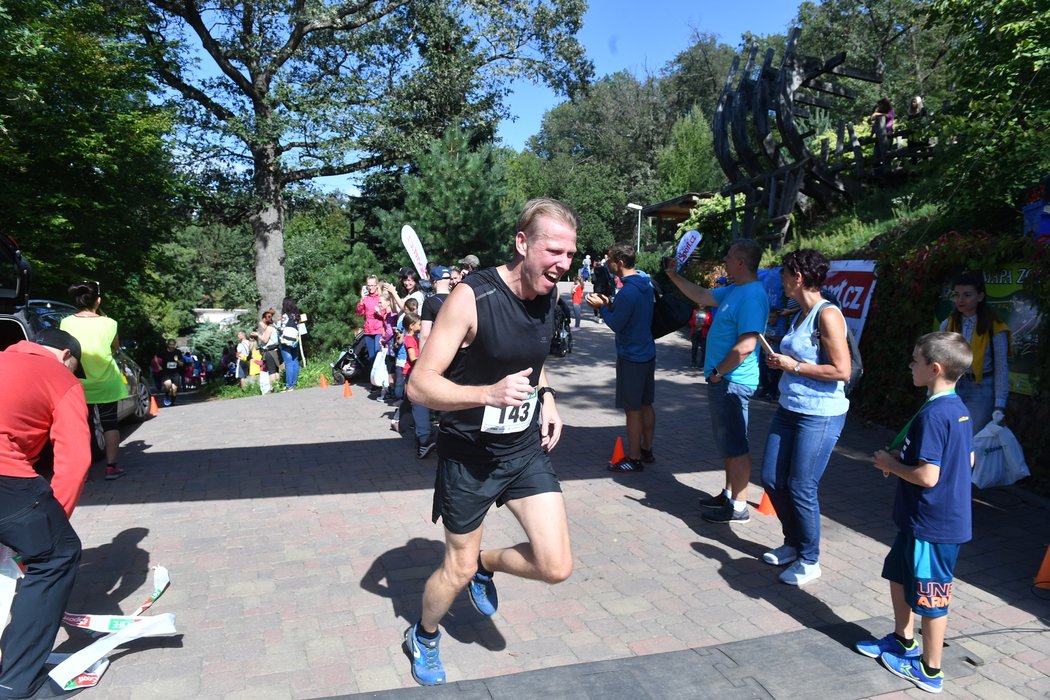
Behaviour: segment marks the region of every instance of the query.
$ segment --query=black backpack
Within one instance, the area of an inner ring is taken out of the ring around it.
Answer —
[[[851,362],[851,369],[849,378],[844,384],[844,392],[847,397],[855,390],[863,374],[863,362],[856,338],[847,323],[846,328],[847,343]],[[813,336],[815,342],[819,344],[818,358],[823,364],[827,359],[821,340],[821,334],[818,321]],[[818,308],[818,314],[827,304],[838,305],[830,301],[826,301]]]

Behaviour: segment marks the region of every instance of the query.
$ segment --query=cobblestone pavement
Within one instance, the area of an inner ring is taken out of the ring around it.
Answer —
[[[337,386],[229,401],[179,404],[126,433],[121,448],[128,477],[111,483],[93,475],[73,520],[86,548],[71,612],[130,613],[153,588],[149,567],[162,563],[170,570],[172,585],[153,611],[177,613],[178,638],[143,640],[113,654],[113,665],[93,695],[109,698],[313,698],[414,687],[401,645],[403,629],[418,617],[422,586],[442,555],[442,529],[429,520],[435,456],[417,461],[412,439],[389,430],[389,409],[357,385],[348,399]],[[709,525],[699,517],[696,500],[721,488],[724,475],[709,440],[709,420],[701,375],[688,366],[689,343],[677,336],[660,340],[658,350],[656,463],[640,474],[612,475],[604,469],[624,420],[612,406],[613,344],[611,332],[586,314],[571,355],[547,364],[567,428],[552,458],[563,482],[577,566],[571,579],[557,587],[498,575],[501,605],[495,618],[481,618],[461,595],[444,624],[443,654],[449,681],[475,681],[528,671],[712,647],[890,616],[890,602],[880,563],[895,532],[890,519],[893,485],[870,465],[869,454],[892,437],[891,431],[850,419],[822,483],[822,578],[800,589],[781,584],[759,555],[780,542],[778,521],[755,513],[749,525]],[[963,546],[948,637],[982,665],[950,659],[945,669],[951,696],[980,698],[1050,696],[1050,645],[1046,600],[1033,595],[1031,584],[1050,541],[1047,504],[1016,488],[975,494],[975,541]],[[486,546],[516,543],[521,531],[502,508],[486,520]],[[782,690],[775,697],[805,697],[805,678],[824,672],[841,697],[863,697],[865,692],[837,679],[833,665],[798,670],[798,694]],[[754,401],[751,416],[755,484],[773,404]],[[892,697],[920,696],[891,677]],[[85,640],[63,638],[63,649],[80,648]],[[753,484],[749,499],[757,503],[762,490]],[[837,653],[853,656],[840,638]]]

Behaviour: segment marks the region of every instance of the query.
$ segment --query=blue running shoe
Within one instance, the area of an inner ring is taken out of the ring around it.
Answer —
[[[940,693],[943,689],[944,674],[941,670],[935,676],[928,676],[922,666],[920,659],[899,657],[889,652],[885,652],[879,657],[885,668],[898,677],[908,680],[924,691],[932,693]]]
[[[864,640],[856,643],[855,648],[858,652],[871,658],[878,658],[884,653],[889,653],[904,658],[916,659],[920,656],[919,646],[913,639],[911,648],[906,648],[899,642],[895,634],[891,633],[878,640]]]
[[[482,615],[493,616],[498,606],[498,594],[491,575],[487,575],[477,572],[472,578],[468,586],[468,597],[474,608]]]
[[[445,684],[446,677],[440,657],[439,647],[440,633],[432,642],[419,639],[416,633],[417,625],[413,624],[405,631],[403,647],[412,659],[412,676],[420,685],[438,685]]]

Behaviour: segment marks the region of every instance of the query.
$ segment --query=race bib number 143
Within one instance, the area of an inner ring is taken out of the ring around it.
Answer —
[[[526,430],[535,420],[535,413],[538,403],[538,396],[535,389],[521,406],[495,408],[497,407],[486,406],[483,414],[481,430],[486,433],[501,434],[517,433]]]

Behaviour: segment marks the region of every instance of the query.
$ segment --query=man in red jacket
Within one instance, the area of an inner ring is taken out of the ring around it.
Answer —
[[[33,342],[21,341],[0,353],[0,470],[0,543],[21,555],[25,573],[11,606],[11,620],[0,640],[0,699],[54,697],[65,692],[45,675],[44,663],[52,648],[75,579],[81,554],[81,542],[68,521],[81,494],[91,460],[84,391],[77,377],[84,377],[80,364],[80,344],[72,335],[57,329],[45,329]],[[50,483],[37,471],[37,461],[49,441],[53,448],[53,476]]]

